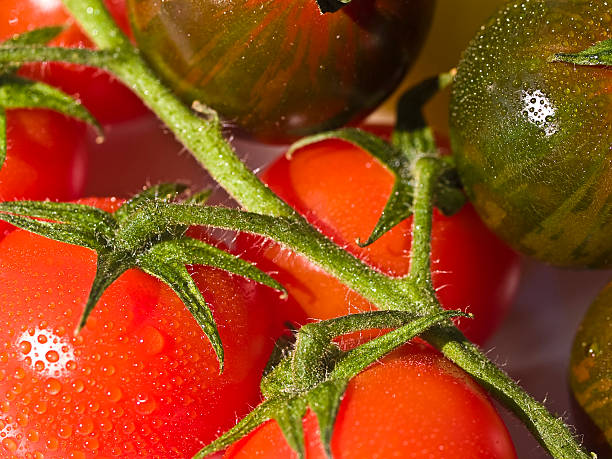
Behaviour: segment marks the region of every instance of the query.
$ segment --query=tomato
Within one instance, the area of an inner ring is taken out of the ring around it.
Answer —
[[[90,250],[49,240],[17,229],[0,242],[0,419],[0,457],[84,458],[103,457],[191,457],[202,445],[233,425],[237,416],[243,416],[259,398],[259,379],[276,338],[274,321],[269,319],[268,305],[271,300],[261,286],[213,268],[193,266],[192,275],[213,311],[225,349],[225,372],[220,376],[218,364],[210,343],[183,304],[169,287],[138,270],[127,271],[107,290],[79,336],[73,334],[95,273],[97,256]],[[117,201],[88,201],[109,211],[117,205]]]
[[[612,387],[610,383],[612,379],[612,284],[609,284],[600,294],[587,312],[577,332],[572,349],[570,365],[570,385],[577,402],[599,430],[599,436],[598,440],[608,444],[607,454],[612,454]]]
[[[350,144],[339,141],[324,141],[297,151],[291,159],[280,158],[263,173],[262,178],[275,192],[322,232],[373,267],[391,276],[402,276],[408,274],[410,263],[409,253],[412,237],[411,218],[404,221],[367,248],[360,248],[355,240],[366,240],[376,223],[391,192],[393,181],[392,175],[368,153]],[[460,327],[468,337],[478,343],[484,342],[499,325],[511,302],[518,283],[519,271],[519,257],[498,240],[479,220],[469,205],[452,217],[446,217],[435,211],[432,241],[432,260],[433,282],[439,299],[445,307],[466,309],[475,315],[475,319],[462,321]],[[261,243],[243,236],[238,239],[238,246],[262,268],[270,272],[281,282],[310,318],[327,319],[353,312],[371,310],[373,305],[332,277],[315,267],[307,260],[272,243]]]
[[[395,92],[385,103],[378,115],[393,119],[399,97],[406,91],[427,78],[437,74],[447,72],[458,64],[461,54],[480,27],[506,0],[462,0],[459,9],[456,0],[437,0],[437,5],[429,33],[417,60],[400,86]],[[450,96],[450,90],[444,90],[425,106],[424,112],[429,125],[437,131],[448,133],[448,112]]]
[[[612,112],[611,107],[612,69],[583,67],[547,61],[554,53],[580,51],[600,41],[612,38],[609,3],[602,2],[549,0],[510,3],[488,22],[464,54],[453,90],[451,114],[451,138],[459,169],[468,196],[487,225],[517,250],[545,262],[564,267],[612,267],[612,197],[610,159],[610,145],[612,141]]]
[[[107,73],[98,69],[59,63],[28,64],[22,68],[21,75],[45,82],[79,98],[98,120],[105,125],[126,121],[143,115],[148,112],[143,103],[127,88]],[[61,0],[3,0],[0,9],[0,41],[8,39],[14,35],[42,27],[69,24],[68,28],[50,44],[50,45],[72,47],[93,47],[93,45],[66,11]],[[125,7],[125,0],[105,0],[104,2],[123,31],[130,32]]]
[[[493,458],[497,459],[516,458],[514,447],[506,428],[485,394],[466,374],[436,352],[422,345],[410,344],[398,352],[373,365],[352,379],[341,403],[332,438],[332,451],[335,458],[411,457],[416,458]],[[285,441],[275,421],[270,421],[234,445],[226,453],[223,459],[244,458],[297,458]],[[321,446],[316,417],[309,411],[303,422],[305,437],[307,459],[327,458]]]
[[[428,27],[435,3],[431,0],[369,0],[354,2],[335,13],[321,15],[315,0],[273,2],[259,1],[175,0],[171,2],[152,0],[127,0],[136,39],[150,63],[164,80],[188,103],[199,100],[219,111],[231,125],[235,123],[261,140],[280,142],[361,120],[392,91],[416,56]]]
[[[48,198],[63,200],[69,200],[78,197],[84,185],[87,158],[86,137],[87,127],[82,123],[50,110],[32,109],[7,110],[7,154],[5,163],[0,171],[0,200],[26,199],[41,200]],[[12,227],[0,221],[0,239]]]

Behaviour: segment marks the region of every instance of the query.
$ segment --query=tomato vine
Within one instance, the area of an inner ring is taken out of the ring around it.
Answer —
[[[201,225],[244,231],[268,237],[301,254],[363,296],[383,311],[398,311],[421,317],[429,316],[431,324],[414,328],[421,336],[468,373],[521,419],[543,446],[556,458],[589,458],[589,454],[582,449],[562,420],[547,411],[545,407],[531,397],[459,332],[441,309],[432,286],[430,265],[431,225],[436,186],[447,162],[429,152],[417,151],[411,163],[413,186],[414,237],[411,253],[412,266],[409,275],[401,278],[390,278],[369,267],[317,231],[271,191],[238,159],[232,148],[223,138],[219,121],[212,111],[204,110],[204,114],[190,110],[164,86],[115,24],[100,0],[64,0],[65,4],[98,47],[99,51],[34,47],[0,47],[0,66],[46,60],[71,62],[99,66],[113,73],[128,86],[149,106],[215,179],[246,211],[170,203],[157,209],[156,219],[172,225]],[[363,347],[361,356],[353,364],[344,362],[340,372],[343,378],[350,378],[363,369],[365,363],[372,362],[381,356],[375,348]],[[20,213],[17,203],[3,205],[1,210],[14,215]],[[415,333],[404,334],[391,332],[386,340],[402,335],[402,343]],[[390,315],[394,319],[383,323],[392,328],[398,328],[397,317]],[[306,379],[317,376],[316,364]],[[293,356],[293,361],[303,358],[300,354]]]

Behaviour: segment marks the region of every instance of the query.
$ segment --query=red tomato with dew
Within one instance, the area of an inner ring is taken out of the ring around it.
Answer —
[[[190,457],[204,445],[229,428],[259,400],[259,380],[280,330],[274,328],[268,312],[271,291],[252,282],[210,267],[193,267],[192,274],[213,312],[225,350],[225,372],[220,376],[215,355],[206,336],[172,290],[154,278],[136,269],[126,272],[107,290],[79,336],[73,334],[95,273],[96,255],[91,250],[57,242],[17,229],[0,242],[0,443],[0,457],[88,458],[111,457]],[[86,202],[110,210],[117,207],[119,201],[91,200]]]
[[[296,152],[291,159],[279,158],[261,176],[269,187],[323,233],[374,268],[390,276],[404,276],[409,272],[412,231],[410,218],[401,223],[370,246],[361,249],[356,240],[366,240],[378,220],[392,190],[394,176],[366,152],[346,142],[330,140],[311,145]],[[475,315],[474,319],[460,321],[459,328],[474,342],[482,344],[500,324],[514,296],[519,278],[519,257],[495,237],[482,223],[470,205],[466,205],[460,212],[449,218],[435,211],[432,238],[432,261],[433,283],[443,307],[466,310]],[[257,262],[261,268],[272,273],[281,282],[310,318],[322,320],[375,308],[368,301],[313,265],[306,259],[271,242],[262,244],[251,237],[239,236],[237,243],[238,250]],[[374,127],[377,133],[389,133],[389,129]]]
[[[422,459],[438,458],[451,459],[515,459],[516,455],[509,433],[485,393],[461,370],[434,350],[421,344],[411,343],[370,367],[352,379],[343,398],[335,424],[331,445],[334,458],[368,459],[396,457]],[[298,458],[288,445],[275,421],[269,421],[226,451],[224,459],[256,458]],[[309,411],[303,421],[307,459],[327,459],[320,441],[317,418]]]
[[[83,103],[101,123],[106,125],[129,120],[149,113],[143,103],[126,87],[109,74],[99,69],[61,63],[39,63],[22,66],[21,75],[53,85],[80,99]],[[0,9],[0,41],[8,39],[15,35],[45,26],[69,25],[50,45],[56,46],[93,48],[93,44],[80,29],[63,5],[62,0],[3,0]],[[131,35],[126,11],[125,0],[104,0],[105,4],[122,30]]]
[[[6,161],[0,170],[0,201],[19,199],[44,200],[48,198],[60,200],[69,200],[77,198],[83,189],[85,179],[87,156],[86,138],[88,129],[85,124],[50,110],[32,109],[7,110],[7,152]],[[13,227],[0,221],[0,239]]]

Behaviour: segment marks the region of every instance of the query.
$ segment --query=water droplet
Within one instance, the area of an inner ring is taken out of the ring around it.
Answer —
[[[17,448],[17,442],[12,438],[6,438],[2,440],[2,444],[8,451],[15,452]]]
[[[54,378],[49,378],[46,382],[46,387],[45,385],[46,392],[50,394],[51,395],[56,395],[61,391],[62,387],[61,383],[56,379]]]
[[[72,427],[69,425],[62,425],[59,430],[58,432],[58,436],[63,439],[67,439],[71,437],[72,433]]]
[[[48,408],[47,402],[43,400],[41,400],[35,404],[33,408],[36,413],[39,414],[44,414],[47,410],[47,406]]]
[[[163,335],[155,327],[149,326],[145,326],[141,331],[141,336],[139,340],[139,345],[141,345],[144,350],[144,352],[150,355],[154,355],[159,353],[162,351],[165,344],[165,339]]]
[[[49,450],[55,450],[59,447],[59,443],[58,439],[54,437],[50,437],[46,442],[46,445]]]
[[[27,437],[28,441],[33,442],[37,442],[39,439],[39,432],[35,430],[31,430],[27,433]]]
[[[28,341],[23,341],[19,344],[19,348],[20,350],[23,354],[27,354],[31,351],[32,347],[31,343]]]
[[[95,438],[90,438],[84,441],[84,444],[85,448],[86,448],[93,451],[98,449],[99,447],[99,443],[98,439],[94,437]]]
[[[82,435],[86,435],[90,434],[93,430],[94,426],[92,419],[88,418],[87,418],[83,420],[77,425],[77,432]]]
[[[45,355],[46,360],[49,362],[54,363],[58,361],[59,359],[59,355],[56,351],[50,350],[52,351],[48,351]]]
[[[106,394],[108,398],[109,398],[111,402],[118,402],[122,397],[122,391],[117,387],[112,387],[108,389],[107,388]]]
[[[85,386],[84,382],[82,380],[78,379],[74,381],[73,380],[72,387],[75,392],[79,393],[83,391]]]

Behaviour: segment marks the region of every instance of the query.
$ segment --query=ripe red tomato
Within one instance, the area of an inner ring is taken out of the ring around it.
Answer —
[[[376,223],[391,192],[393,181],[392,175],[369,154],[350,144],[336,140],[317,143],[300,150],[289,160],[285,158],[279,159],[264,172],[262,177],[272,190],[308,219],[308,221],[343,247],[375,268],[391,276],[402,276],[408,273],[410,264],[409,252],[411,244],[411,218],[404,221],[367,248],[360,248],[355,240],[366,240]],[[465,309],[475,315],[475,319],[461,321],[460,327],[470,339],[477,343],[483,343],[500,324],[513,297],[519,278],[519,257],[499,241],[479,220],[472,207],[467,205],[456,215],[448,218],[435,211],[432,247],[433,283],[440,301],[444,307]],[[281,248],[273,243],[259,244],[251,238],[239,237],[237,246],[267,271],[279,273],[274,275],[288,290],[310,318],[327,319],[353,312],[370,310],[374,307],[360,296],[312,265],[304,258]]]
[[[243,415],[259,398],[259,378],[277,337],[267,309],[270,301],[263,287],[213,268],[193,267],[193,276],[213,311],[225,349],[225,372],[219,376],[217,361],[208,340],[185,307],[170,288],[138,270],[127,271],[107,290],[82,332],[76,337],[73,333],[95,272],[97,256],[90,250],[53,241],[17,229],[0,242],[0,421],[0,456],[60,458],[127,457],[191,457],[202,445],[233,425],[237,416]],[[117,203],[93,201],[99,206],[111,209]]]
[[[110,124],[125,121],[146,114],[147,110],[143,103],[126,87],[107,73],[98,69],[58,63],[43,63],[23,66],[20,73],[24,76],[45,82],[79,98],[83,103],[102,124]],[[76,47],[93,47],[93,45],[76,24],[65,9],[61,0],[3,0],[0,9],[0,41],[10,38],[14,35],[42,27],[70,24],[68,28],[50,44],[57,46]],[[121,28],[129,33],[129,26],[126,13],[125,0],[105,0],[104,2]]]
[[[87,127],[82,123],[50,110],[31,109],[7,110],[7,154],[6,161],[0,172],[0,201],[16,199],[27,199],[40,200],[48,198],[63,200],[70,200],[78,197],[84,185],[87,158],[86,137]],[[0,221],[0,239],[12,227]]]
[[[353,458],[394,457],[462,459],[511,459],[516,458],[514,447],[506,428],[485,394],[467,375],[439,354],[423,345],[410,344],[356,376],[349,384],[338,413],[331,444],[334,458]],[[291,451],[275,421],[270,421],[234,445],[226,453],[223,459],[254,458],[293,458],[298,456]],[[303,422],[304,427],[307,459],[326,459],[321,445],[316,417],[309,411]]]

